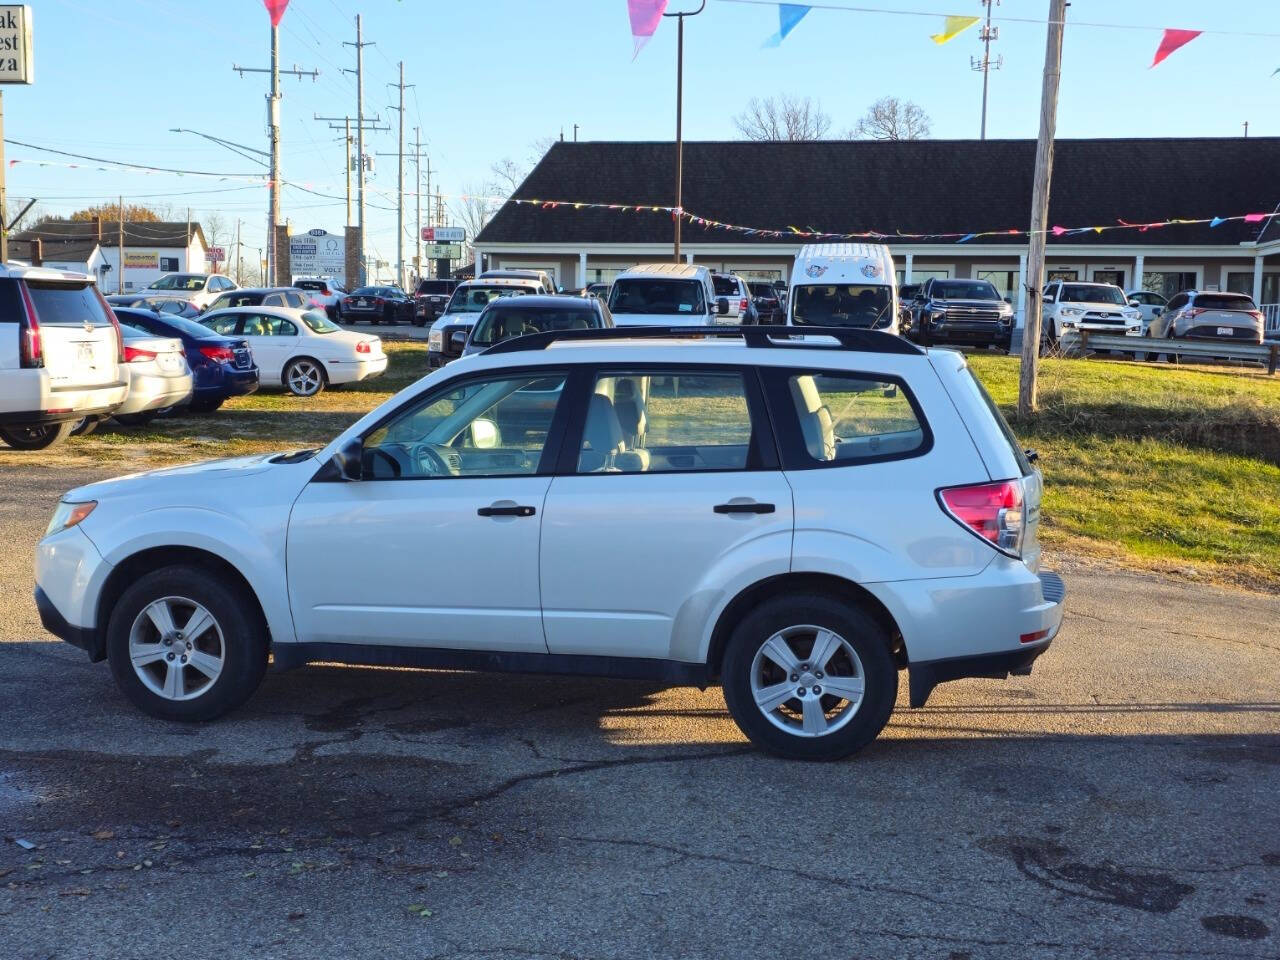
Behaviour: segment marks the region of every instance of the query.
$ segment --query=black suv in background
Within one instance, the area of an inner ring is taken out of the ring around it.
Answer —
[[[754,306],[758,316],[757,322],[763,324],[781,324],[785,322],[785,313],[779,292],[770,281],[749,281],[748,285]]]
[[[414,293],[415,305],[413,319],[414,326],[423,326],[434,321],[444,310],[459,281],[455,279],[421,279]]]
[[[988,280],[928,278],[910,305],[911,321],[911,339],[924,346],[941,343],[953,343],[1009,349],[1013,325],[1013,308]]]

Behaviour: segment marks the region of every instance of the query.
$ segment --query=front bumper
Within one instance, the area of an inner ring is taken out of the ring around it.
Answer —
[[[1012,324],[1004,324],[997,322],[967,321],[930,321],[923,322],[922,329],[934,341],[960,343],[1007,344],[1011,341]]]
[[[97,602],[112,567],[104,559],[84,531],[78,526],[47,536],[38,543],[35,556],[36,604],[44,628],[61,639],[87,651],[91,660],[100,660],[105,656],[104,637],[98,629]]]
[[[38,585],[34,590],[34,600],[44,629],[60,639],[86,652],[93,663],[105,659],[105,644],[101,632],[94,628],[79,627],[69,623],[58,610],[45,592]]]

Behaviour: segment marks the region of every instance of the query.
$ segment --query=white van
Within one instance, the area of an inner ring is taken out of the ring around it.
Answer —
[[[738,319],[730,315],[728,299],[716,297],[711,272],[707,267],[684,263],[657,263],[637,265],[616,276],[609,294],[608,305],[616,326],[640,325],[693,326],[721,323],[736,324]]]
[[[826,243],[804,245],[798,253],[792,269],[787,308],[787,324],[798,326],[831,326],[864,328],[899,334],[898,311],[899,306],[893,259],[886,244]]]

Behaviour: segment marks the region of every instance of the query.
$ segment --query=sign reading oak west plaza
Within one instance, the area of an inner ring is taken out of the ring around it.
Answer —
[[[421,240],[428,243],[463,243],[465,239],[465,231],[464,227],[442,226],[435,227],[423,227],[421,233]]]
[[[345,239],[342,235],[332,234],[323,229],[313,229],[304,234],[290,236],[290,271],[293,276],[328,276],[341,277],[345,275]]]
[[[433,243],[425,246],[423,252],[424,257],[430,259],[444,259],[457,260],[462,258],[461,244],[455,243]]]
[[[0,84],[29,84],[33,82],[32,29],[32,13],[30,5],[0,5]]]

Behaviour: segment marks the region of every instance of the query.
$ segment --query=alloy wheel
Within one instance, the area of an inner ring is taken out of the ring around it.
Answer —
[[[323,373],[315,362],[308,360],[293,361],[290,366],[287,377],[287,384],[291,392],[299,396],[311,396],[319,392],[323,383]]]
[[[148,690],[164,699],[174,701],[190,700],[203,695],[217,680],[226,664],[226,646],[221,628],[214,616],[200,603],[178,596],[166,596],[150,603],[139,612],[130,629],[128,651],[134,672]]]
[[[805,624],[784,628],[765,641],[756,653],[750,670],[750,690],[757,707],[772,724],[790,734],[801,737],[821,737],[840,729],[856,715],[864,699],[865,674],[862,662],[849,642],[833,631],[819,626]]]

